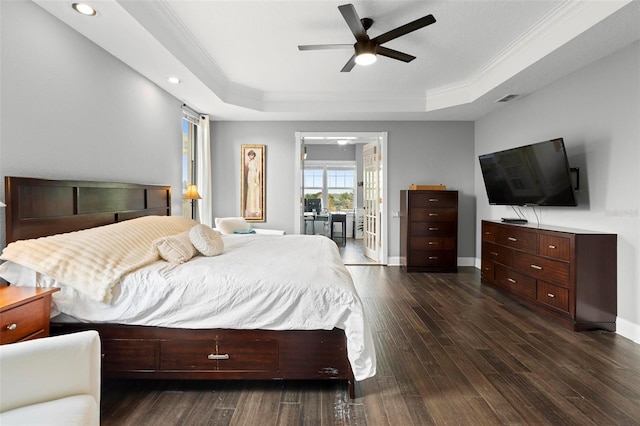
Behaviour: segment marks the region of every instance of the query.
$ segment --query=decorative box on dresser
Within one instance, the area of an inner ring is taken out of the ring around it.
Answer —
[[[525,305],[575,331],[598,329],[615,331],[617,310],[617,235],[556,227],[536,227],[528,225],[518,225],[482,220],[482,242],[481,267],[482,281],[507,293]]]
[[[51,294],[61,289],[57,288],[43,288],[4,286],[0,288],[0,345],[49,336],[50,323]]]
[[[408,272],[457,272],[457,239],[458,217],[458,191],[442,190],[401,190],[400,229],[400,264]]]

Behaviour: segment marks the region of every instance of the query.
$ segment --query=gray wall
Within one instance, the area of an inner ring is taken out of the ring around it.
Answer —
[[[477,121],[475,135],[476,155],[559,137],[564,138],[570,165],[580,168],[580,188],[577,208],[536,208],[542,224],[564,226],[618,234],[618,332],[640,342],[640,276],[638,271],[640,242],[639,206],[640,114],[640,41],[574,73]],[[489,206],[478,163],[474,161],[477,197],[477,221],[514,215],[510,208]],[[537,221],[531,208],[525,208],[529,221]],[[480,257],[480,234],[477,230],[476,254]]]
[[[388,203],[389,231],[387,236],[389,243],[388,257],[399,257],[399,219],[391,217],[391,212],[399,210],[399,190],[408,188],[410,184],[446,184],[447,188],[460,191],[459,257],[475,258],[475,220],[474,153],[473,142],[474,126],[471,122],[346,122],[214,122],[211,126],[213,178],[214,183],[213,206],[214,216],[234,216],[239,214],[240,198],[239,180],[240,172],[240,144],[266,144],[266,223],[255,225],[261,227],[283,229],[289,233],[293,232],[296,219],[293,214],[292,202],[295,196],[294,180],[295,154],[295,132],[337,132],[341,131],[358,132],[388,132]]]
[[[106,180],[169,185],[181,189],[181,102],[31,2],[2,2],[1,6],[1,83],[0,175],[27,176],[62,179]],[[173,193],[173,214],[181,214],[180,191]],[[0,248],[5,246],[4,212],[0,210],[1,222]],[[4,199],[3,183],[0,197]]]

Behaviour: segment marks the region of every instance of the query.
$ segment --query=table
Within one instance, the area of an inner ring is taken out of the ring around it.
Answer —
[[[311,215],[305,214],[304,218],[305,222],[305,234],[307,234],[307,228],[310,223],[312,230],[311,234],[315,236],[315,223],[320,222],[324,223],[323,228],[323,235],[326,235],[326,230],[328,226],[329,216],[328,214],[313,214]]]

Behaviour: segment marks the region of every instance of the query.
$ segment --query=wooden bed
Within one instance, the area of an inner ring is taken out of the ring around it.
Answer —
[[[272,331],[268,330],[185,329],[109,324],[83,323],[73,324],[51,323],[51,334],[61,334],[88,329],[97,330],[101,337],[103,357],[103,377],[114,378],[201,379],[299,380],[343,380],[347,382],[350,397],[354,398],[354,377],[347,356],[346,338],[343,330]],[[171,215],[171,187],[165,186],[83,181],[63,181],[21,177],[5,177],[6,217],[6,232],[7,244],[17,240],[34,238],[100,226],[148,215]]]

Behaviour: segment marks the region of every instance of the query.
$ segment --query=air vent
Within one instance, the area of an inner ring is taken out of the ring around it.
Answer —
[[[497,100],[495,101],[498,102],[508,102],[519,96],[520,95],[514,94],[508,94]]]

